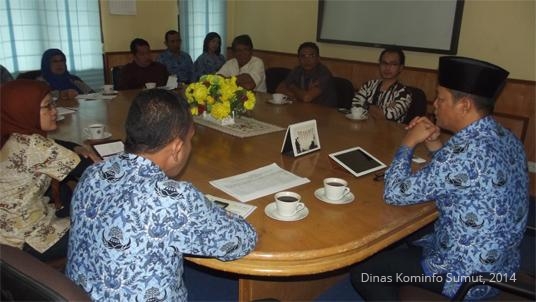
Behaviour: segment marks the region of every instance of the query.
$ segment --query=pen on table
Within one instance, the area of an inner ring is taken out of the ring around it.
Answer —
[[[381,173],[376,173],[373,179],[375,181],[380,181],[384,179],[385,173],[386,172],[379,172]]]

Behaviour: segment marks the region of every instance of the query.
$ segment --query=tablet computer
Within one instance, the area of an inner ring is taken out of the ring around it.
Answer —
[[[382,169],[387,167],[386,165],[376,158],[360,147],[352,148],[329,154],[329,157],[339,164],[345,169],[357,177]]]

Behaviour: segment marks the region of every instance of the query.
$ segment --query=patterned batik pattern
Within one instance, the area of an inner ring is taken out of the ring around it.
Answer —
[[[397,82],[384,91],[380,89],[382,82],[381,78],[374,80],[370,80],[363,85],[355,95],[352,101],[352,106],[358,106],[367,108],[371,105],[376,105],[381,109],[386,119],[402,123],[405,119],[406,114],[412,102],[412,98],[407,88],[399,82]]]
[[[62,180],[78,164],[80,160],[77,154],[57,144],[52,140],[37,134],[31,135],[14,134],[11,135],[0,151],[0,243],[20,248],[26,243],[41,253],[45,252],[61,238],[69,229],[69,218],[56,218],[54,207],[44,195],[50,185],[51,179]]]
[[[407,205],[434,199],[439,213],[434,233],[424,237],[416,242],[424,248],[422,267],[427,275],[444,274],[446,282],[443,291],[444,295],[451,297],[456,293],[464,277],[468,277],[474,272],[490,272],[504,274],[511,278],[518,269],[520,260],[519,247],[526,225],[528,209],[528,170],[523,145],[514,135],[488,116],[473,123],[453,136],[444,146],[433,154],[433,158],[427,166],[413,173],[410,166],[413,150],[404,146],[399,148],[391,165],[386,172],[384,198],[387,203],[397,205]],[[467,299],[482,299],[493,295],[498,292],[487,286],[476,286],[468,294]]]
[[[165,65],[170,75],[176,75],[178,82],[189,83],[194,81],[194,65],[192,60],[189,54],[180,50],[179,56],[177,56],[170,51],[166,50],[157,57],[157,61]]]
[[[249,223],[237,215],[227,212],[206,199],[202,193],[188,183],[169,179],[159,167],[145,158],[131,154],[124,154],[112,157],[87,169],[83,175],[75,191],[72,203],[72,217],[66,275],[89,292],[92,299],[98,301],[187,301],[187,291],[183,282],[183,255],[215,257],[224,261],[236,259],[246,255],[255,247],[257,233]]]

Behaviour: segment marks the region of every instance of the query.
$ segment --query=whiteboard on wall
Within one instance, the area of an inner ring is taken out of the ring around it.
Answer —
[[[374,47],[384,47],[390,45],[396,45],[409,50],[438,53],[455,54],[457,50],[458,39],[463,9],[463,0],[326,0],[319,0],[319,5],[317,33],[317,41],[341,44],[350,44]]]

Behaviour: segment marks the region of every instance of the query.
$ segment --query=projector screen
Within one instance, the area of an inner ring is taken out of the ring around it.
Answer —
[[[464,0],[330,0],[319,0],[319,7],[317,31],[317,41],[322,42],[341,44],[349,44],[382,48],[389,45],[396,45],[408,50],[437,53],[456,54]]]

